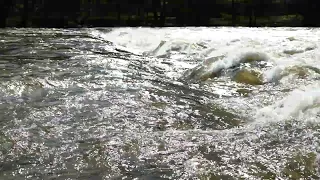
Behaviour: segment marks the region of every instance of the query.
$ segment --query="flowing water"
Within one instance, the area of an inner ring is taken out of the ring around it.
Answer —
[[[1,29],[0,35],[0,179],[183,179],[318,179],[320,167],[319,144],[320,96],[320,30],[301,28],[200,28],[130,28],[54,29]]]

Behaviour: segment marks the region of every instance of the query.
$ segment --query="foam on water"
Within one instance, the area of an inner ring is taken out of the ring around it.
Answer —
[[[115,28],[109,33],[102,33],[104,38],[110,40],[117,45],[126,48],[131,48],[133,52],[139,52],[139,54],[152,55],[162,57],[165,55],[175,68],[167,69],[166,75],[172,78],[175,76],[182,76],[181,69],[190,69],[190,67],[199,65],[199,61],[195,60],[181,66],[181,62],[185,63],[184,59],[192,57],[204,61],[207,59],[223,56],[220,60],[212,62],[200,73],[207,74],[205,73],[217,72],[223,69],[227,69],[241,63],[241,60],[252,53],[257,55],[269,64],[266,68],[260,70],[263,74],[265,83],[271,83],[279,79],[282,72],[288,67],[296,65],[302,66],[306,65],[319,68],[319,37],[315,35],[318,31],[308,29],[296,28],[225,28],[166,28],[162,29],[140,28]],[[312,111],[316,111],[320,108],[315,107],[319,102],[319,86],[315,84],[303,88],[311,82],[317,81],[309,77],[308,82],[298,84],[293,91],[288,94],[276,95],[273,97],[281,100],[271,105],[265,106],[261,104],[255,104],[262,109],[251,109],[258,112],[252,118],[259,122],[265,122],[271,119],[275,121],[283,121],[293,116],[296,118],[303,116],[302,114]],[[232,96],[234,90],[229,91],[222,88],[216,87],[211,89],[216,93],[225,95]],[[289,80],[285,82],[282,87],[292,86]],[[314,117],[304,117],[311,119],[318,119],[318,116]],[[179,53],[178,57],[173,53],[175,50]],[[196,44],[202,44],[201,48]],[[179,73],[173,72],[181,70]],[[96,30],[92,33],[98,33]]]
[[[305,121],[319,121],[320,117],[318,113],[320,113],[320,84],[316,83],[311,85],[294,90],[281,100],[269,106],[257,110],[255,118],[258,122],[270,122],[275,121],[273,122],[289,120],[293,118]]]
[[[319,152],[319,117],[320,109],[319,40],[320,31],[316,29],[292,28],[201,28],[130,28],[61,30],[57,29],[26,29],[0,30],[0,38],[8,41],[0,41],[1,56],[0,91],[0,118],[0,159],[2,163],[0,177],[4,179],[46,179],[51,178],[80,179],[168,179],[286,179],[296,172],[296,165],[302,169],[303,177],[315,177],[317,165],[313,161],[312,157]],[[264,79],[263,83],[250,84],[235,80],[234,75],[244,69],[260,72]],[[220,71],[222,72],[205,80],[190,81],[180,78],[191,72],[198,75]]]

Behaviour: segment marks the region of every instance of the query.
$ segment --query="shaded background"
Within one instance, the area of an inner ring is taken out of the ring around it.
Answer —
[[[102,27],[123,26],[251,26],[319,26],[320,22],[317,17],[320,13],[318,9],[320,2],[319,0],[53,0],[0,0],[0,27],[69,27],[98,26]]]

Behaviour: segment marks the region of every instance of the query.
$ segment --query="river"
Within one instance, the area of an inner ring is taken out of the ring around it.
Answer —
[[[318,179],[320,167],[319,144],[320,96],[320,30],[315,28],[237,28],[221,27],[217,28],[192,27],[188,28],[93,28],[67,29],[0,29],[0,179],[202,179]]]

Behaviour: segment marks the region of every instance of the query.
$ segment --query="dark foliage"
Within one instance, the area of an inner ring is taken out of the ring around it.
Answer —
[[[0,0],[0,27],[6,27],[10,26],[21,27],[71,27],[94,26],[102,26],[106,27],[115,26],[216,26],[221,25],[230,26],[300,26],[319,26],[320,22],[317,18],[320,13],[320,1],[318,0],[169,0],[68,0]],[[279,18],[285,19],[289,14],[293,21],[280,21]],[[278,16],[278,20],[269,20],[273,18]],[[297,24],[297,17],[302,17]]]

